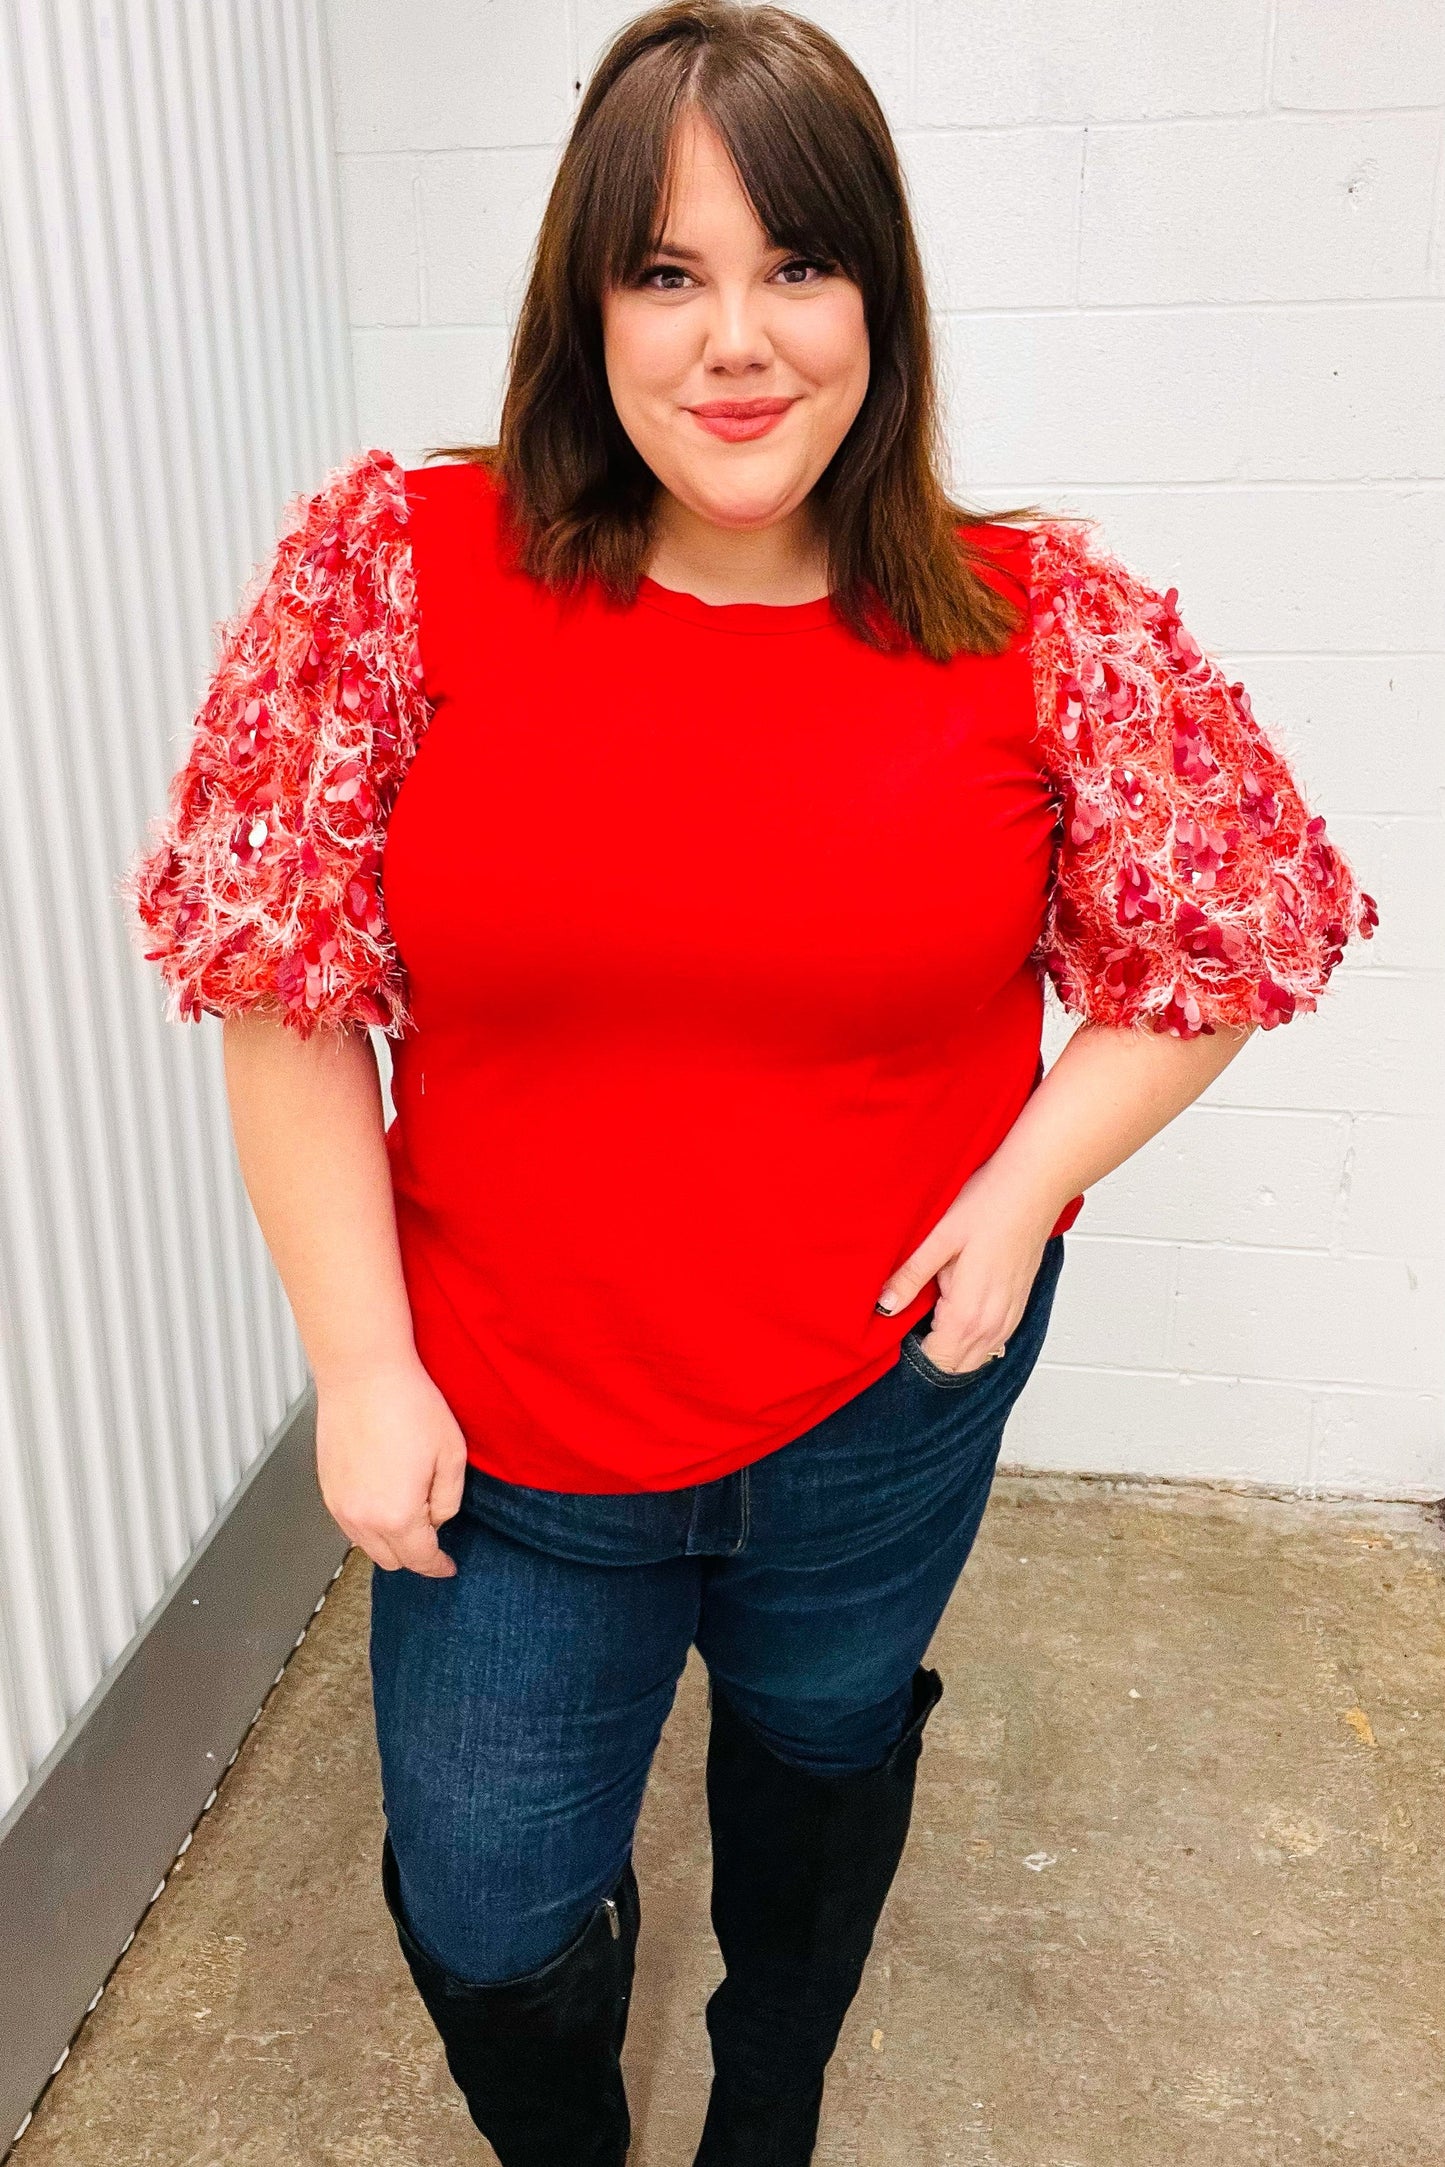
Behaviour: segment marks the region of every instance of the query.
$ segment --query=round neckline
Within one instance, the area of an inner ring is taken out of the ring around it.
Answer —
[[[644,574],[638,585],[638,600],[665,613],[717,631],[747,634],[783,634],[808,630],[839,622],[831,595],[796,604],[771,604],[751,602],[712,604],[684,590],[669,589]]]

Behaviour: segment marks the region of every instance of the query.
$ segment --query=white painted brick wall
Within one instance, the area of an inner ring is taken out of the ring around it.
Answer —
[[[873,81],[901,141],[937,309],[957,488],[981,506],[1033,500],[1098,517],[1119,554],[1159,586],[1177,582],[1190,628],[1240,678],[1382,907],[1377,940],[1350,953],[1316,1014],[1254,1041],[1203,1099],[1088,1197],[1061,1288],[1048,1351],[1009,1430],[1013,1464],[1426,1498],[1445,1493],[1441,1252],[1445,1004],[1445,701],[1445,8],[1436,0],[1323,0],[952,0],[822,0],[803,8],[845,42]],[[528,250],[580,78],[632,5],[582,0],[330,0],[330,30],[362,435],[415,462],[426,445],[491,432]],[[1049,1053],[1066,1033],[1051,1012]]]

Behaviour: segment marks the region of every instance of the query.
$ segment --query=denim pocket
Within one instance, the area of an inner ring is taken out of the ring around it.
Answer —
[[[901,1342],[900,1352],[904,1360],[927,1382],[941,1389],[955,1390],[969,1386],[997,1367],[999,1358],[991,1357],[974,1369],[958,1372],[949,1371],[937,1364],[922,1351],[921,1342],[931,1328],[932,1310],[912,1327]]]
[[[936,1388],[955,1391],[975,1385],[988,1375],[1007,1373],[1016,1365],[1009,1359],[1032,1329],[1040,1303],[1047,1300],[1050,1304],[1064,1258],[1064,1236],[1051,1235],[1045,1246],[1026,1305],[1006,1343],[1003,1357],[989,1357],[978,1367],[962,1372],[947,1371],[922,1352],[922,1342],[930,1330],[935,1309],[931,1309],[913,1325],[900,1343],[900,1356],[919,1377]]]

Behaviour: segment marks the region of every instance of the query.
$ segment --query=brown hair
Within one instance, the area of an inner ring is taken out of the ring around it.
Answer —
[[[941,438],[925,283],[895,146],[873,90],[839,45],[820,28],[777,7],[726,0],[677,0],[641,15],[615,37],[587,84],[550,193],[513,342],[498,445],[435,446],[427,454],[484,463],[501,481],[523,568],[564,591],[594,576],[615,599],[631,601],[649,557],[656,481],[620,425],[605,377],[601,301],[607,288],[638,276],[656,249],[674,128],[684,110],[699,110],[715,128],[772,243],[836,265],[861,288],[870,345],[870,381],[858,415],[815,488],[835,606],[855,633],[878,647],[911,643],[939,661],[960,650],[997,654],[1011,642],[1023,612],[975,568],[989,559],[967,542],[969,525],[1034,517],[1036,507],[974,512],[950,500],[940,480]]]

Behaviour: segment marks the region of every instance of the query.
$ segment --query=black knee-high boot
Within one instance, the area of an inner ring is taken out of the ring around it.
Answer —
[[[838,1778],[784,1764],[714,1692],[706,1786],[713,1843],[712,1919],[727,1972],[706,2007],[715,2074],[696,2167],[803,2167],[813,2156],[826,2065],[859,1985],[873,1934],[906,1842],[923,1728],[943,1689],[938,1672],[921,1668],[914,1674],[912,1714],[900,1740],[880,1766]]]
[[[627,2021],[639,1919],[638,1891],[631,1863],[580,1934],[562,1952],[530,1975],[497,1984],[475,1984],[456,1979],[416,1943],[402,1908],[397,1865],[388,1834],[383,1847],[382,1886],[413,1981],[443,2041],[449,2067],[477,2126],[491,2143],[503,2167],[623,2167],[630,2139],[630,2123],[619,2059]]]

